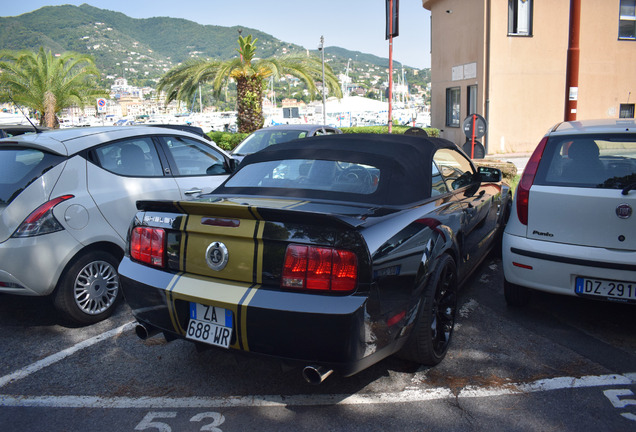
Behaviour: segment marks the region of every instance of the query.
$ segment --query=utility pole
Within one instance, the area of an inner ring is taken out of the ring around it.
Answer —
[[[323,115],[323,125],[327,125],[326,116],[326,109],[325,86],[325,80],[324,57],[324,36],[321,36],[320,41],[320,45],[319,50],[321,51],[322,67],[322,93]]]
[[[566,81],[565,110],[564,117],[565,121],[575,121],[577,117],[578,87],[579,82],[579,61],[580,51],[579,47],[580,31],[580,20],[581,0],[570,0],[569,33],[567,60]]]
[[[389,85],[388,90],[389,94],[388,105],[388,134],[392,133],[392,110],[393,88],[393,14],[393,0],[389,0],[389,10],[391,14],[389,21]]]
[[[388,118],[388,132],[392,134],[392,109],[393,87],[393,38],[399,34],[398,29],[398,20],[399,0],[386,0],[386,39],[389,40],[389,73]]]

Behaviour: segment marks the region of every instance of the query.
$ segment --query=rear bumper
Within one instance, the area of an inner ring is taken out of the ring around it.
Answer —
[[[577,296],[575,292],[575,281],[576,277],[622,281],[636,283],[636,251],[620,251],[535,240],[504,233],[502,259],[505,278],[508,282],[533,289],[558,294]]]
[[[4,242],[0,243],[0,292],[14,294],[32,296],[42,296],[50,294],[55,288],[62,271],[68,262],[81,246],[67,231],[63,230],[58,232],[29,238],[10,238]]]
[[[195,302],[230,309],[233,313],[233,326],[230,348],[306,365],[313,364],[333,369],[346,376],[356,373],[394,352],[400,340],[370,320],[367,296],[331,296],[273,290],[254,285],[250,286],[168,273],[132,262],[126,256],[121,263],[119,269],[124,296],[137,320],[172,336],[184,338],[189,319],[189,302]]]

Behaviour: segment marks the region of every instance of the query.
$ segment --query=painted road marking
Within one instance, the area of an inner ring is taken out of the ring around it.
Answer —
[[[0,387],[4,386],[26,377],[44,368],[62,360],[67,357],[81,350],[91,346],[101,341],[117,335],[125,331],[133,328],[135,324],[133,321],[126,324],[81,342],[71,347],[57,353],[49,356],[15,372],[0,378]]]
[[[328,405],[352,405],[389,404],[409,402],[421,402],[433,400],[489,397],[515,395],[556,390],[587,388],[620,385],[631,385],[636,383],[636,372],[622,375],[613,374],[607,375],[577,377],[562,377],[540,380],[528,383],[507,384],[501,387],[468,387],[460,391],[456,396],[449,388],[413,389],[392,393],[358,394],[351,395],[341,394],[305,395],[273,395],[233,396],[220,398],[200,397],[110,397],[88,396],[48,396],[0,395],[0,406],[21,407],[76,408],[97,408],[101,409],[118,408],[144,408],[148,409],[175,408],[228,408],[305,406]]]
[[[422,402],[432,400],[504,396],[558,390],[636,384],[636,372],[631,373],[576,377],[561,377],[539,380],[528,383],[509,383],[502,386],[491,387],[487,386],[468,386],[457,393],[448,388],[423,389],[412,387],[400,392],[349,395],[345,394],[301,395],[274,395],[232,396],[220,398],[206,397],[109,397],[72,395],[66,396],[50,396],[0,395],[0,406],[17,407],[82,408],[145,408],[149,409],[174,408],[220,408],[243,407],[271,407],[330,405],[349,405],[388,404],[404,402]],[[15,372],[0,378],[0,387],[24,378],[73,354],[108,338],[116,336],[135,327],[134,321],[121,326],[84,341],[32,364]],[[471,300],[465,309],[466,315],[470,314],[477,304]]]

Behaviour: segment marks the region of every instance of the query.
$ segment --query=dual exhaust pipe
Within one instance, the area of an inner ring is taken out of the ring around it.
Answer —
[[[321,366],[311,365],[303,368],[302,374],[304,379],[310,384],[317,385],[321,383],[334,372],[332,370]],[[135,333],[140,339],[145,340],[155,335],[161,331],[153,327],[138,323],[135,328]]]
[[[138,323],[135,328],[135,332],[136,334],[140,339],[145,340],[159,333],[159,330],[153,327]]]
[[[321,366],[310,365],[305,367],[302,372],[303,377],[309,384],[317,385],[321,383],[328,377],[333,373],[333,370],[325,368]]]

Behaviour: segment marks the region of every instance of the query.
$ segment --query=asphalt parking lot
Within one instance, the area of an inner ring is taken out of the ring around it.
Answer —
[[[636,324],[633,306],[537,294],[530,307],[520,310],[506,307],[501,288],[501,269],[499,259],[488,258],[462,291],[456,331],[447,358],[435,368],[424,368],[392,357],[350,378],[333,375],[319,386],[311,386],[302,380],[300,369],[282,369],[278,363],[219,350],[197,352],[191,344],[180,341],[166,343],[160,335],[142,342],[135,336],[130,312],[123,304],[109,320],[83,329],[63,326],[45,299],[1,295],[0,300],[0,340],[4,360],[0,364],[0,431],[112,431],[157,430],[161,431],[324,430],[534,430],[636,430]]]

